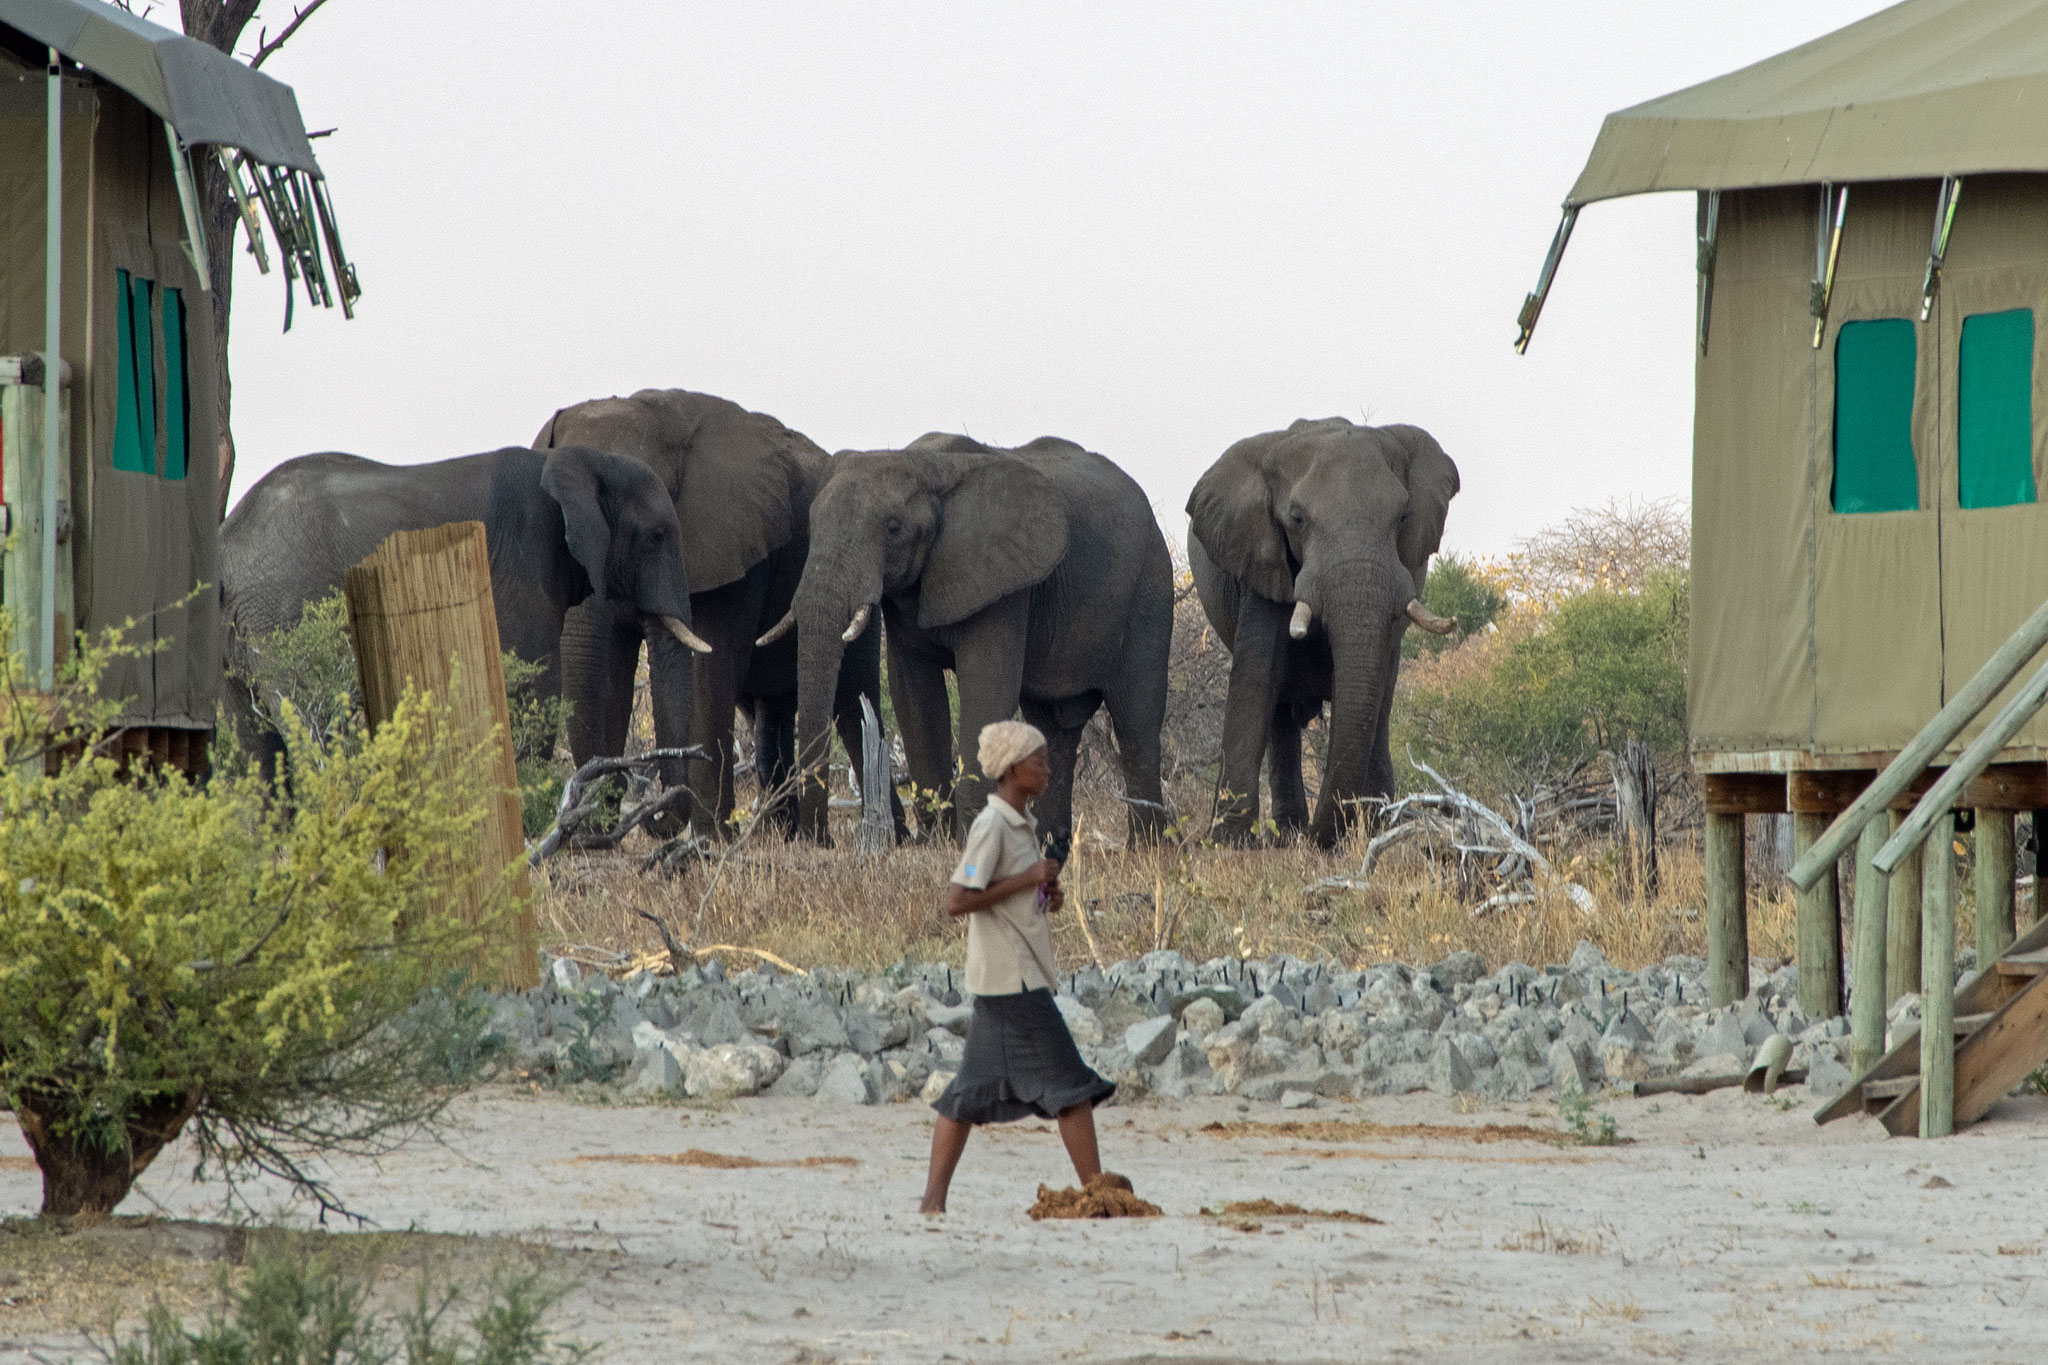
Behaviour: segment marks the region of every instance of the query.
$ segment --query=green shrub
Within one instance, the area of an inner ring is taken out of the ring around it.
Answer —
[[[275,732],[282,731],[282,709],[288,702],[322,754],[341,736],[361,729],[362,701],[344,594],[336,589],[305,606],[299,624],[273,632],[232,652],[231,670],[238,682],[251,689],[262,723]],[[551,826],[568,771],[558,757],[559,741],[570,712],[570,703],[560,697],[541,694],[535,687],[545,669],[505,650],[502,657],[511,734],[522,807],[522,826],[527,839],[537,838]]]
[[[1685,573],[1661,570],[1641,592],[1589,591],[1567,597],[1541,619],[1504,640],[1472,640],[1462,650],[1430,661],[1405,678],[1392,721],[1394,751],[1409,749],[1453,778],[1492,792],[1525,792],[1632,738],[1646,742],[1662,762],[1679,762],[1685,747],[1685,678],[1689,585]]]
[[[0,980],[0,1102],[14,1110],[43,1175],[45,1214],[110,1211],[161,1149],[186,1131],[196,1139],[201,1171],[213,1166],[231,1181],[259,1172],[279,1176],[329,1210],[341,1207],[303,1162],[319,1152],[378,1152],[435,1123],[469,1066],[449,1062],[482,1050],[449,1035],[476,1026],[477,1013],[435,1005],[451,964],[487,962],[506,940],[492,922],[465,927],[430,912],[437,900],[477,878],[499,914],[510,903],[503,869],[478,866],[474,856],[489,750],[457,751],[447,706],[410,692],[372,736],[355,717],[334,719],[324,749],[288,702],[278,710],[293,774],[293,801],[279,802],[249,766],[217,770],[203,788],[174,773],[128,774],[102,753],[120,704],[97,691],[113,659],[142,652],[115,636],[77,647],[51,695],[32,694],[3,612],[0,616]],[[43,756],[82,740],[85,756],[48,771]]]
[[[1457,636],[1438,636],[1422,630],[1410,630],[1403,636],[1402,651],[1405,658],[1413,658],[1425,653],[1436,653],[1455,646],[1461,639],[1480,633],[1494,622],[1508,603],[1502,591],[1475,574],[1469,565],[1453,553],[1440,554],[1430,567],[1422,596],[1423,603],[1432,611],[1457,623]]]
[[[565,1291],[538,1272],[498,1271],[485,1286],[481,1303],[462,1333],[447,1321],[466,1296],[456,1290],[434,1287],[427,1276],[419,1282],[414,1306],[390,1322],[368,1306],[375,1271],[357,1277],[342,1273],[329,1256],[272,1249],[260,1238],[253,1243],[248,1269],[239,1287],[222,1282],[223,1306],[194,1330],[162,1303],[151,1306],[138,1329],[124,1338],[114,1326],[96,1346],[109,1365],[388,1365],[402,1356],[407,1365],[545,1365],[588,1359],[590,1348],[557,1340],[544,1321]]]

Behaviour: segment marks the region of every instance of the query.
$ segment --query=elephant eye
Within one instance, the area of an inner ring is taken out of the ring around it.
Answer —
[[[891,517],[886,523],[886,534],[893,539],[902,532],[902,524],[899,518]]]
[[[1294,507],[1289,509],[1288,517],[1291,525],[1297,528],[1305,526],[1305,515],[1299,507]]]

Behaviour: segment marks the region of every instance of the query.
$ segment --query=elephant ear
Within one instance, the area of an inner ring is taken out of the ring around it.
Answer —
[[[1067,553],[1068,521],[1064,496],[1049,477],[1011,454],[967,454],[959,459],[950,488],[942,494],[939,529],[927,556],[920,584],[918,624],[926,629],[954,624],[1006,596],[1048,578]]]
[[[1213,563],[1271,601],[1292,601],[1294,577],[1285,536],[1275,516],[1268,458],[1277,436],[1251,437],[1233,444],[1198,481],[1187,505],[1193,535]]]
[[[1421,428],[1405,425],[1382,427],[1384,457],[1409,490],[1409,500],[1398,537],[1398,554],[1412,575],[1418,597],[1425,583],[1429,560],[1439,547],[1450,500],[1461,490],[1457,467],[1433,437]]]
[[[589,578],[593,595],[610,597],[608,566],[613,532],[603,508],[602,483],[597,465],[597,452],[573,446],[555,448],[549,452],[541,473],[541,488],[559,505],[563,518],[567,548]]]
[[[557,413],[541,433],[553,442],[583,444],[639,460],[654,468],[675,500],[682,533],[685,568],[693,594],[737,581],[767,556],[807,532],[808,507],[823,481],[828,457],[820,447],[767,414],[754,413],[720,397],[681,390],[642,390],[627,398],[597,399]]]

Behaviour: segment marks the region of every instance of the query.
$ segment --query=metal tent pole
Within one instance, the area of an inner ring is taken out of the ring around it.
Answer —
[[[55,609],[57,498],[63,366],[61,355],[62,110],[61,57],[53,46],[48,49],[47,86],[45,342],[43,385],[43,459],[41,511],[40,656],[35,662],[42,690],[55,687]]]

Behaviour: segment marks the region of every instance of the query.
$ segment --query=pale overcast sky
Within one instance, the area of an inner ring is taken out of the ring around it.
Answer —
[[[775,415],[829,449],[894,447],[936,428],[1008,445],[1055,433],[1107,454],[1137,477],[1176,539],[1190,485],[1231,441],[1305,416],[1412,422],[1432,430],[1461,466],[1465,491],[1450,511],[1446,547],[1498,552],[1570,510],[1614,497],[1684,495],[1690,482],[1694,198],[1671,194],[1594,206],[1584,214],[1530,354],[1513,355],[1514,318],[1604,114],[1784,50],[1874,10],[1869,0],[1273,3],[778,3],[331,0],[264,69],[294,85],[309,127],[339,129],[317,146],[365,292],[354,322],[299,304],[293,332],[281,336],[282,284],[240,257],[233,348],[239,493],[281,459],[324,448],[409,463],[527,442],[557,406],[647,386],[703,389]]]

